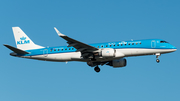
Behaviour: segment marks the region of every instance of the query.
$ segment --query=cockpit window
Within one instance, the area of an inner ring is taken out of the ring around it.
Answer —
[[[160,41],[160,43],[169,43],[165,41],[164,41]]]

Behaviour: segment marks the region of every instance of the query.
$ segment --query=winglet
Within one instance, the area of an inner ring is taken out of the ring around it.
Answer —
[[[59,36],[65,36],[65,35],[59,32],[55,26],[54,28],[55,30]]]

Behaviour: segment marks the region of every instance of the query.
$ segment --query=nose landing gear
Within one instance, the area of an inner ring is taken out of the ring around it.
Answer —
[[[100,72],[100,69],[97,65],[94,69],[97,73]]]
[[[158,59],[156,59],[156,62],[159,63],[161,61]]]
[[[156,62],[159,63],[161,61],[157,58],[160,58],[158,57],[162,55],[159,53],[154,54],[156,55]]]

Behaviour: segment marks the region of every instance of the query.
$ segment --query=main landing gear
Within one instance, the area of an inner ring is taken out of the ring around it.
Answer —
[[[156,55],[156,62],[159,63],[161,61],[157,58],[160,58],[158,57],[162,55],[159,53],[154,54]]]
[[[94,69],[97,73],[101,71],[100,70],[99,65],[104,65],[105,63],[98,62],[94,62],[91,60],[89,61],[87,61],[87,65],[92,66],[90,67],[94,67]]]
[[[100,72],[100,69],[97,65],[94,69],[97,73]]]

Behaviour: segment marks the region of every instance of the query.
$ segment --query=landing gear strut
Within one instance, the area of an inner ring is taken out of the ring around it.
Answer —
[[[94,69],[97,73],[100,72],[100,69],[97,65]]]
[[[158,59],[161,54],[159,53],[154,54],[156,55],[156,62],[159,63],[161,61]]]

